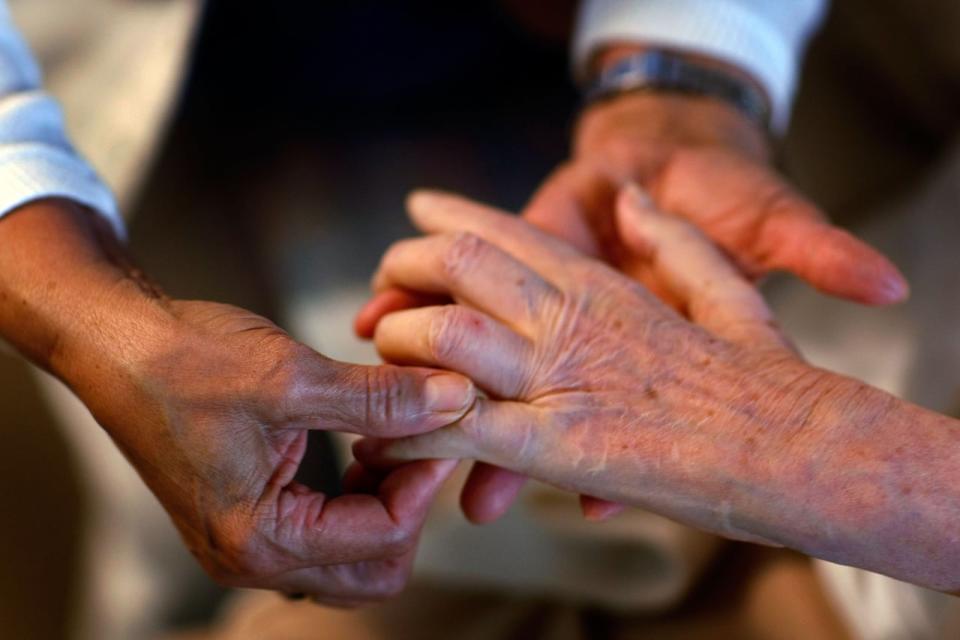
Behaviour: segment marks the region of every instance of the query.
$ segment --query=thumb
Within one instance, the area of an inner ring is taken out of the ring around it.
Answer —
[[[909,284],[890,260],[876,250],[847,232],[801,211],[784,211],[770,217],[764,225],[758,241],[758,251],[763,255],[769,256],[765,266],[772,270],[790,271],[825,293],[867,304],[878,305],[892,304],[905,300],[909,294]]]
[[[458,374],[424,368],[403,367],[391,365],[367,366],[342,363],[325,359],[312,377],[310,389],[299,398],[302,409],[308,409],[305,418],[311,428],[349,432],[367,436],[395,438],[428,432],[458,421],[476,401],[476,389],[470,380]]]

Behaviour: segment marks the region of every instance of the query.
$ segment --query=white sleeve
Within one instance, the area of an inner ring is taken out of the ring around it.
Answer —
[[[112,193],[88,163],[76,153],[66,134],[63,116],[57,101],[42,91],[40,70],[29,49],[13,24],[6,1],[0,0],[0,218],[21,205],[40,198],[57,197],[70,199],[88,207],[105,217],[120,237],[125,237],[125,228]]]
[[[582,74],[591,57],[605,44],[619,42],[638,42],[704,54],[736,66],[751,74],[766,90],[771,100],[774,130],[783,131],[788,123],[800,64],[807,42],[821,22],[829,0],[583,0],[573,47],[576,72]]]

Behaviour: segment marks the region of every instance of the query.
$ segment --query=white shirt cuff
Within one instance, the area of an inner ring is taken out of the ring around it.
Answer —
[[[73,148],[66,134],[62,112],[56,101],[39,89],[42,75],[25,42],[10,21],[6,1],[0,0],[0,218],[31,201],[55,197],[72,200],[97,212],[109,222],[120,240],[126,238],[125,227],[113,195],[93,169]]]
[[[620,42],[635,42],[707,55],[742,69],[753,76],[765,89],[771,101],[773,129],[778,132],[784,131],[788,125],[802,54],[811,35],[819,25],[825,12],[826,0],[585,0],[582,5],[574,45],[574,61],[577,74],[582,77],[592,56],[604,45]]]
[[[27,203],[46,198],[62,198],[72,200],[97,212],[108,221],[120,240],[126,240],[126,229],[112,193],[86,163],[74,154],[58,148],[36,143],[0,145],[0,218]]]

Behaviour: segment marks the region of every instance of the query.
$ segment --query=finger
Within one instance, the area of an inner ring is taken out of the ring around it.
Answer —
[[[894,265],[873,248],[829,224],[821,212],[787,185],[768,168],[727,152],[718,151],[679,154],[651,185],[661,209],[680,215],[694,222],[752,272],[756,274],[779,269],[790,271],[826,293],[869,304],[888,304],[901,301],[908,296],[908,285]]]
[[[401,241],[393,245],[384,257],[374,278],[374,290],[381,291],[395,287],[436,295],[449,295],[457,301],[481,310],[511,326],[527,331],[531,330],[538,311],[547,301],[559,298],[559,292],[535,272],[498,247],[474,235],[461,233],[429,236]]]
[[[397,288],[393,288],[378,293],[361,308],[354,320],[354,331],[358,337],[366,339],[372,338],[379,320],[387,314],[407,309],[444,304],[450,300],[442,296],[431,296]]]
[[[341,486],[344,493],[351,494],[374,494],[384,478],[381,474],[375,473],[370,469],[353,460],[347,467],[344,472],[341,482]]]
[[[459,423],[425,434],[392,440],[366,438],[354,445],[354,454],[364,465],[385,466],[411,460],[438,459],[473,459],[502,467],[521,474],[530,475],[529,470],[542,468],[546,458],[555,454],[547,450],[548,456],[544,455],[545,444],[543,436],[551,430],[542,426],[540,413],[528,404],[479,398],[473,408]]]
[[[345,609],[378,602],[397,595],[408,582],[416,554],[412,552],[399,557],[381,561],[346,563],[301,569],[278,575],[262,587],[289,593],[301,593],[314,603]]]
[[[350,494],[324,501],[320,495],[282,497],[278,502],[280,541],[287,540],[291,555],[299,566],[291,568],[382,560],[401,557],[413,550],[432,501],[457,464],[453,460],[422,460],[400,466],[386,476],[375,495]]]
[[[312,361],[286,374],[287,379],[279,383],[277,409],[268,410],[270,422],[281,427],[331,430],[385,437],[396,437],[429,431],[458,420],[473,403],[476,393],[472,381],[454,373],[418,368],[407,368],[391,365],[365,366],[342,363],[323,358],[317,354]]]
[[[470,521],[476,524],[484,524],[492,522],[502,517],[516,500],[527,480],[526,476],[482,462],[476,462],[473,467],[462,489],[460,501],[463,512]]]
[[[603,248],[611,245],[603,240],[613,233],[610,216],[596,213],[612,211],[616,195],[616,185],[604,174],[597,170],[591,170],[582,163],[571,163],[556,170],[537,191],[522,213],[523,218],[540,229],[567,242],[588,256],[609,259]]]
[[[589,496],[581,495],[580,500],[581,509],[585,518],[591,521],[599,522],[608,520],[622,513],[626,509],[625,505]]]
[[[760,294],[740,273],[729,260],[694,226],[676,217],[659,212],[639,187],[632,185],[623,190],[617,204],[618,221],[624,241],[635,251],[646,256],[659,281],[682,302],[690,319],[719,336],[736,343],[754,345],[758,342],[779,347],[785,346],[786,342],[775,326],[773,315]]]
[[[481,312],[457,305],[448,305],[441,307],[430,307],[399,312],[387,316],[379,324],[374,339],[378,351],[384,359],[394,363],[436,367],[459,373],[471,379],[485,391],[498,397],[522,397],[530,363],[533,359],[532,346],[528,340]]]
[[[583,259],[583,255],[571,246],[537,228],[512,214],[477,203],[465,198],[436,191],[416,191],[408,198],[407,205],[412,221],[424,233],[449,233],[466,232],[477,236],[499,247],[542,275],[562,271],[566,262]]]
[[[784,210],[771,216],[763,226],[757,245],[758,252],[769,256],[765,266],[769,269],[790,271],[825,293],[870,305],[886,305],[901,302],[909,296],[909,285],[897,268],[882,254],[847,232],[815,218],[790,210]]]

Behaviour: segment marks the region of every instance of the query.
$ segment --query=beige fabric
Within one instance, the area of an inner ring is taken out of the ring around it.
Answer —
[[[146,172],[172,112],[202,4],[200,0],[8,0],[15,21],[26,37],[44,69],[45,86],[63,104],[71,138],[86,158],[90,160],[118,196],[123,210]]]
[[[320,607],[307,602],[288,602],[278,595],[260,592],[240,593],[213,630],[180,635],[166,640],[450,640],[598,640],[688,640],[730,638],[741,640],[841,640],[848,637],[823,597],[808,561],[794,554],[742,546],[738,563],[727,563],[722,572],[701,589],[700,596],[682,608],[660,616],[608,615],[557,599],[510,596],[501,590],[460,589],[420,582],[395,601],[351,612]]]

